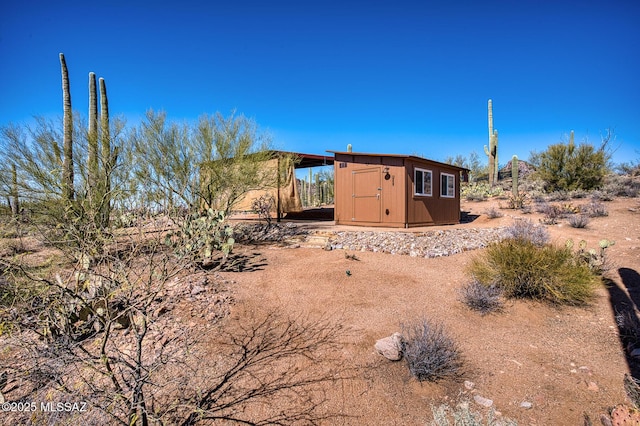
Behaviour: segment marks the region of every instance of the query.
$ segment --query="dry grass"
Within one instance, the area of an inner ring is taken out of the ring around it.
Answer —
[[[578,305],[587,303],[592,299],[598,280],[585,263],[579,261],[571,250],[565,247],[557,247],[553,245],[537,246],[530,241],[519,239],[507,239],[488,247],[486,251],[474,258],[470,264],[469,271],[474,279],[486,286],[495,286],[503,290],[506,297],[539,299],[557,303]]]

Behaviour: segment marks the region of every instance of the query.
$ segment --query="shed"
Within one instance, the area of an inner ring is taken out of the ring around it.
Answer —
[[[398,227],[411,227],[431,225],[456,224],[460,222],[460,182],[466,180],[468,169],[409,155],[381,154],[328,151],[334,153],[335,187],[335,224],[352,225]]]

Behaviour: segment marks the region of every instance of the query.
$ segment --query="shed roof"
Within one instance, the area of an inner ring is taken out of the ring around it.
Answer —
[[[277,155],[291,155],[296,157],[300,160],[295,164],[295,168],[303,168],[316,167],[330,165],[334,165],[334,158],[335,157],[331,156],[293,152],[276,150],[272,150],[271,152],[274,156]]]
[[[327,152],[333,153],[334,155],[338,154],[363,156],[374,157],[381,157],[402,158],[411,159],[433,163],[462,171],[469,171],[469,169],[453,165],[452,164],[444,163],[417,156],[400,154],[393,154],[371,153],[354,152],[336,151],[332,151],[328,150]]]

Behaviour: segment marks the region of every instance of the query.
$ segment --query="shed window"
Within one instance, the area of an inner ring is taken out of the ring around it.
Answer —
[[[455,198],[455,176],[451,174],[441,173],[441,196],[448,198]]]
[[[415,195],[432,196],[432,171],[423,169],[415,168],[414,173],[415,191]]]

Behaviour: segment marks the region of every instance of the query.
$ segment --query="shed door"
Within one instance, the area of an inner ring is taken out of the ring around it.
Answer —
[[[353,193],[353,214],[352,221],[361,222],[381,222],[381,167],[373,167],[365,169],[352,171]]]

